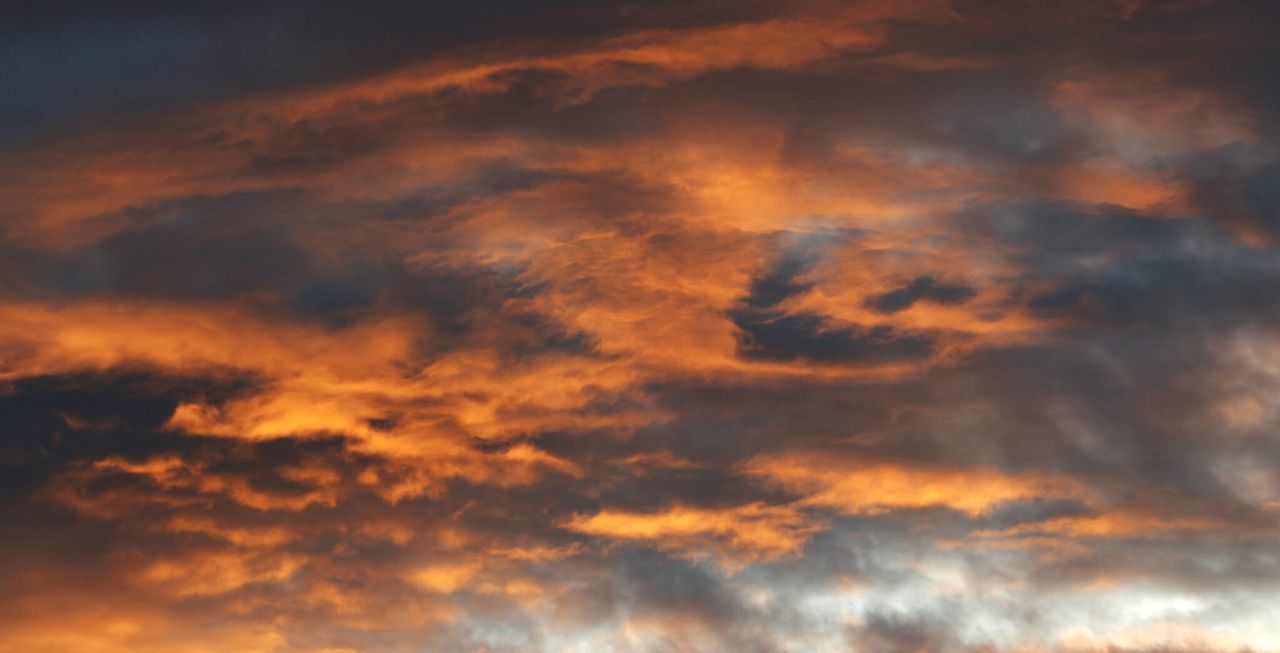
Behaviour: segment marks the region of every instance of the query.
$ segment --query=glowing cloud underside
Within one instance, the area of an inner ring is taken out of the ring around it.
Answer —
[[[0,651],[35,653],[760,652],[966,652],[1019,653],[1280,651],[1280,123],[1278,6],[1245,0],[800,2],[448,3],[81,7],[16,12],[0,43],[0,172]]]

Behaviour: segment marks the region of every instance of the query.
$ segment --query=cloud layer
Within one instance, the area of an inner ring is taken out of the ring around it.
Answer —
[[[0,649],[36,653],[263,653],[801,651],[1038,653],[1280,651],[1280,111],[1275,82],[1277,6],[1243,0],[708,2],[379,4],[357,13],[344,3],[231,3],[182,11],[144,3],[112,10],[68,4],[16,14],[4,31],[0,147]]]

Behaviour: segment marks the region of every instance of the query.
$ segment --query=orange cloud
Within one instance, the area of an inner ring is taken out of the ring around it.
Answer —
[[[303,560],[275,555],[248,554],[231,550],[204,554],[187,553],[170,559],[157,560],[146,565],[134,581],[181,597],[225,594],[253,584],[282,582],[290,578],[303,564]]]
[[[336,480],[306,483],[299,492],[272,492],[258,489],[243,475],[216,471],[201,463],[185,461],[176,457],[157,457],[138,463],[115,458],[107,458],[69,470],[57,477],[47,490],[49,496],[84,513],[101,518],[120,518],[147,506],[174,508],[196,506],[218,497],[224,497],[240,505],[262,511],[301,511],[313,505],[334,506],[339,492]],[[124,474],[148,483],[140,486],[123,486],[104,491],[90,491],[92,481]],[[180,521],[174,525],[175,530],[201,531],[201,526],[212,528],[208,523]],[[227,538],[277,538],[269,532],[256,534],[227,532]]]
[[[1106,246],[1029,244],[969,217],[992,208],[1041,202],[1104,215],[1085,203],[1181,217],[1199,206],[1187,160],[1265,141],[1267,130],[1253,110],[1209,89],[1189,55],[1095,70],[1085,61],[1020,56],[1031,31],[1069,28],[1144,19],[1154,3],[1049,2],[1032,16],[942,0],[805,1],[738,7],[748,19],[715,23],[716,3],[699,4],[684,27],[626,29],[593,39],[489,42],[376,74],[157,112],[140,125],[69,126],[0,151],[0,257],[0,272],[21,271],[0,301],[0,396],[52,380],[133,372],[237,382],[231,396],[185,395],[161,427],[138,434],[126,419],[55,411],[48,440],[29,443],[19,418],[15,448],[0,447],[0,467],[29,466],[41,485],[31,503],[61,513],[31,530],[84,527],[101,537],[82,556],[106,568],[77,577],[78,540],[59,537],[61,564],[20,569],[0,617],[0,651],[342,653],[389,647],[502,648],[461,639],[534,625],[520,646],[565,650],[726,650],[741,624],[779,616],[773,603],[800,590],[754,586],[735,571],[763,560],[804,569],[807,543],[840,516],[948,509],[977,523],[1007,504],[1059,498],[1082,503],[1085,513],[975,531],[954,542],[930,542],[938,555],[973,552],[1067,566],[1108,547],[1182,538],[1216,542],[1271,533],[1276,487],[1270,471],[1246,460],[1278,412],[1267,391],[1275,352],[1251,351],[1212,382],[1191,378],[1177,396],[1213,395],[1197,428],[1235,438],[1211,470],[1246,516],[1110,498],[1148,480],[1087,481],[1048,471],[1007,471],[962,460],[870,460],[821,449],[828,422],[791,441],[779,429],[864,415],[772,407],[808,391],[896,383],[887,397],[929,392],[929,372],[966,363],[979,352],[1080,338],[1081,325],[1042,317],[1027,301],[1055,284],[1113,263]],[[331,321],[290,312],[295,286],[252,288],[219,300],[154,298],[111,269],[112,247],[175,231],[199,243],[206,234],[187,220],[188,205],[237,194],[284,199],[257,217],[328,276],[368,264],[400,276],[361,309]],[[726,603],[643,606],[644,592],[616,592],[619,543],[720,564]],[[850,619],[887,588],[890,603],[989,597],[947,570],[938,574],[907,568],[936,586],[921,592],[870,576],[828,616],[822,595],[785,614],[805,628],[820,621],[837,648],[849,646]],[[990,82],[1067,134],[1060,150],[1005,151],[1000,111],[988,117],[984,94]],[[918,357],[823,356],[825,344],[865,331],[921,345]],[[876,304],[925,276],[959,291],[955,298]],[[1258,248],[1267,245],[1267,225],[1244,211],[1215,222]],[[761,646],[817,651],[824,647],[773,623],[760,627]],[[473,304],[465,282],[438,297],[411,287],[424,278],[450,285],[455,275],[498,287]],[[740,482],[718,506],[703,506],[687,494],[725,478]],[[755,310],[782,333],[776,357],[741,316]],[[1057,413],[1003,416],[1001,398],[991,400],[994,430]],[[1114,641],[1109,634],[1065,642],[1063,650],[1100,650]],[[896,420],[947,406],[879,406]],[[1174,637],[1114,639],[1123,646],[1167,645]],[[955,134],[929,118],[957,111]],[[782,287],[763,309],[755,300],[771,282]],[[1070,442],[1086,457],[1111,444]]]
[[[626,389],[634,375],[605,363],[554,357],[505,369],[492,352],[462,350],[409,372],[418,355],[414,342],[430,336],[420,322],[404,318],[382,318],[334,331],[285,322],[263,320],[231,306],[129,305],[88,302],[59,307],[36,304],[0,304],[0,342],[6,352],[15,352],[1,373],[8,379],[125,367],[161,370],[169,374],[248,375],[262,384],[250,393],[217,406],[196,402],[180,404],[167,425],[174,430],[244,439],[337,434],[352,436],[364,450],[420,462],[415,481],[391,494],[413,497],[441,481],[420,476],[429,467],[447,478],[468,477],[480,482],[529,483],[542,471],[580,476],[575,465],[522,443],[496,453],[481,453],[468,444],[467,437],[509,438],[555,424],[563,428],[646,422],[650,417],[624,415],[600,418],[573,412],[603,392]],[[164,486],[180,485],[234,495],[239,502],[263,509],[302,508],[313,503],[332,504],[334,479],[323,469],[294,469],[292,480],[317,488],[316,493],[285,499],[265,497],[242,485],[211,486],[234,481],[190,473],[179,460],[153,460],[145,466],[103,460],[98,467],[151,475]],[[370,421],[396,414],[395,428],[374,427]]]
[[[466,561],[468,562],[438,564],[430,565],[413,570],[406,577],[409,582],[422,589],[438,593],[449,594],[465,586],[480,569],[481,565],[479,561]]]
[[[420,188],[426,171],[438,180],[479,157],[516,153],[499,143],[467,143],[434,129],[426,140],[402,139],[394,162],[379,161],[375,172],[367,167],[369,157],[356,156],[343,163],[341,173],[244,174],[254,160],[281,146],[274,134],[299,125],[361,127],[370,131],[397,117],[395,103],[452,91],[484,96],[506,91],[521,72],[558,72],[568,80],[557,92],[562,103],[580,102],[609,86],[662,85],[712,71],[736,68],[789,69],[811,65],[852,49],[865,49],[879,43],[882,21],[905,17],[945,18],[945,2],[921,0],[902,3],[865,2],[816,13],[808,11],[755,23],[633,32],[566,52],[531,55],[501,48],[488,55],[442,57],[378,77],[293,93],[236,101],[151,125],[147,132],[46,146],[0,161],[0,177],[11,181],[0,186],[0,200],[24,219],[10,226],[11,233],[50,244],[63,244],[113,231],[123,226],[116,211],[191,195],[211,195],[284,187],[309,187],[334,191],[337,196],[368,192],[371,181],[382,187],[412,178]],[[173,137],[186,145],[173,148]]]
[[[1070,478],[1039,474],[1007,474],[994,470],[915,466],[889,462],[844,460],[838,457],[798,454],[753,458],[742,466],[743,472],[766,483],[801,495],[800,505],[834,509],[847,514],[874,514],[893,510],[942,507],[979,516],[1000,503],[1046,497],[1078,497],[1092,494],[1088,487]]]
[[[1043,521],[1026,523],[998,531],[978,531],[973,535],[980,538],[1009,538],[1053,536],[1088,539],[1095,538],[1163,538],[1188,533],[1208,534],[1237,526],[1227,519],[1219,517],[1187,515],[1170,515],[1139,511],[1135,509],[1118,508],[1090,515],[1058,517]]]
[[[716,509],[675,505],[659,511],[646,513],[606,509],[592,515],[577,515],[562,525],[569,530],[597,537],[644,543],[666,551],[673,551],[689,557],[717,556],[720,562],[732,565],[796,554],[818,526],[792,507],[751,503],[735,507]]]

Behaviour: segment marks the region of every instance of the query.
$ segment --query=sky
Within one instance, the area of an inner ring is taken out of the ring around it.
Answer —
[[[1269,0],[496,0],[488,2],[125,2],[6,3],[0,28],[0,653],[1259,653],[1280,651],[1280,7]]]

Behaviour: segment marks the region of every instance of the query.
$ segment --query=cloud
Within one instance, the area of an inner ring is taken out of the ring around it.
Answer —
[[[804,496],[802,504],[832,508],[849,514],[872,513],[904,508],[944,507],[971,514],[981,514],[1001,503],[1039,498],[1072,497],[1088,492],[1087,487],[1069,478],[1048,476],[1003,474],[996,470],[974,469],[933,469],[873,461],[842,460],[828,455],[792,455],[780,457],[758,457],[745,462],[745,473]]]
[[[1,27],[0,159],[0,520],[0,649],[31,651],[471,652],[476,651],[1265,651],[1277,648],[1277,537],[1280,340],[1277,287],[1276,10],[1271,2],[1080,0],[1052,3],[946,1],[530,3],[477,6],[389,2],[357,9],[323,1],[301,13],[276,1],[176,8],[145,4],[110,10],[74,3],[16,14]]]
[[[755,503],[723,509],[710,509],[673,506],[655,513],[636,513],[613,510],[605,510],[592,515],[577,515],[565,523],[566,528],[589,535],[627,541],[649,543],[661,550],[671,550],[694,556],[721,555],[732,561],[739,556],[748,560],[760,557],[767,558],[796,553],[815,528],[803,515],[785,506],[770,506]]]

